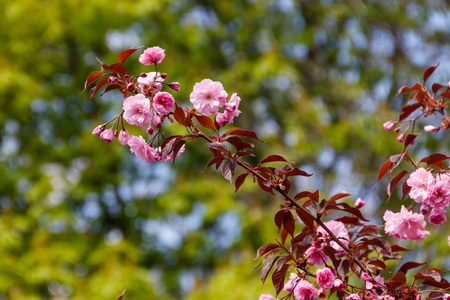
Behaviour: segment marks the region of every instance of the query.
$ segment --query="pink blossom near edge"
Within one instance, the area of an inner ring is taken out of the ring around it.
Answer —
[[[364,206],[365,204],[365,200],[364,202],[361,198],[357,198],[356,203],[355,201],[355,206],[356,208],[360,208]]]
[[[431,190],[434,185],[434,177],[430,172],[423,168],[419,168],[412,172],[406,182],[411,188],[409,195],[415,202],[420,203],[424,203],[429,204],[428,199],[430,195]]]
[[[238,97],[236,93],[233,93],[231,97],[229,102],[224,104],[224,111],[223,113],[219,113],[216,115],[216,119],[217,125],[218,123],[220,127],[226,126],[225,125],[233,123],[234,117],[237,117],[241,112],[238,108],[239,105],[241,100],[239,96]]]
[[[418,214],[408,210],[402,205],[401,211],[398,213],[394,213],[391,211],[387,210],[382,218],[386,221],[385,226],[385,230],[388,234],[397,238],[404,239],[409,239],[419,241],[423,241],[430,233],[429,231],[425,231],[426,222],[424,221],[424,217],[422,214]]]
[[[165,56],[165,49],[163,49],[157,46],[147,48],[140,56],[138,61],[145,65],[148,65],[161,63]]]
[[[318,291],[313,284],[308,281],[304,279],[301,279],[297,284],[294,289],[294,295],[297,300],[312,300],[317,298],[318,296]]]
[[[333,287],[335,279],[335,277],[333,273],[330,268],[327,267],[322,269],[317,270],[316,275],[317,283],[321,288],[326,289],[330,289]]]
[[[112,141],[114,138],[114,134],[113,129],[106,129],[108,130],[104,130],[100,135],[100,136],[104,141],[108,143],[112,142]]]
[[[383,126],[386,131],[391,131],[395,125],[396,123],[393,121],[388,121],[384,123]]]
[[[442,209],[450,204],[450,177],[446,174],[436,177],[436,183],[431,187],[429,187],[430,193],[429,192],[428,203],[433,207]]]
[[[344,223],[337,221],[332,220],[324,223],[330,230],[343,244],[347,246],[349,242],[349,238],[348,231],[345,227]],[[336,242],[331,240],[330,245],[330,246],[334,248],[336,251],[341,252],[345,252],[345,250]],[[328,239],[329,237],[328,233],[321,227],[319,227],[317,231],[318,234],[321,233],[323,238],[324,238]]]
[[[272,295],[268,294],[262,294],[259,296],[259,300],[275,300],[275,299]]]
[[[173,97],[170,93],[166,92],[160,92],[156,93],[153,99],[153,109],[159,114],[163,116],[166,115],[170,114],[170,113],[175,102],[175,101]]]
[[[142,94],[136,94],[138,95],[133,95],[126,98],[123,102],[123,108],[124,112],[123,117],[128,123],[132,125],[136,125],[141,127],[145,125],[150,122],[153,116],[153,112],[150,105],[150,100]]]
[[[148,163],[153,162],[157,160],[157,154],[156,150],[147,144],[147,143],[142,136],[136,137],[138,136],[130,136],[132,137],[128,140],[128,144],[130,147],[130,151],[143,160],[144,160]]]
[[[322,251],[320,250],[323,248],[318,248],[314,246],[312,246],[305,251],[305,258],[306,256],[308,262],[311,263],[316,266],[320,266],[325,264],[325,263],[329,261],[329,257]]]
[[[290,273],[289,279],[288,281],[285,285],[283,289],[288,292],[292,292],[298,280],[300,279],[296,273]]]
[[[355,293],[354,294],[350,294],[349,296],[344,299],[348,300],[359,300],[361,299],[359,295]]]
[[[93,135],[100,137],[101,133],[105,130],[105,125],[101,124],[103,125],[98,125],[92,132]]]
[[[445,215],[445,211],[441,209],[437,208],[433,208],[428,216],[428,219],[429,223],[430,223],[437,226],[447,221],[447,219]]]
[[[206,116],[209,116],[218,112],[218,109],[224,106],[228,97],[228,95],[225,91],[222,84],[219,82],[213,81],[210,79],[203,79],[202,81],[195,84],[192,91],[190,95],[190,100],[196,110]]]
[[[141,92],[146,94],[150,91],[157,91],[161,90],[162,86],[162,82],[164,81],[160,73],[158,72],[150,72],[148,73],[144,73],[137,79],[137,83],[139,88]]]
[[[121,130],[118,137],[118,141],[123,145],[127,145],[129,140],[131,137],[131,135],[125,130]]]

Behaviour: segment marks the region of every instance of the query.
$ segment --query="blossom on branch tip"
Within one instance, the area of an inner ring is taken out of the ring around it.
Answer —
[[[383,126],[386,131],[391,131],[395,125],[397,123],[393,121],[388,121],[384,123]]]
[[[431,132],[435,132],[436,128],[435,126],[431,125],[427,125],[425,126],[424,127],[424,131],[429,133]]]
[[[382,218],[386,221],[385,228],[386,233],[396,238],[405,239],[410,239],[418,241],[422,241],[431,233],[425,230],[426,223],[423,215],[412,212],[408,210],[402,205],[401,211],[398,213],[394,213],[391,211],[387,210]]]
[[[222,112],[217,114],[215,119],[217,123],[221,127],[225,126],[225,125],[233,123],[233,119],[238,116],[241,112],[241,111],[237,109],[239,105],[241,100],[239,96],[238,97],[236,93],[233,93],[230,99],[230,101],[223,106],[224,110],[223,114]]]
[[[138,61],[145,65],[148,65],[161,63],[165,56],[165,49],[163,49],[157,46],[147,48],[140,56]]]
[[[141,92],[146,94],[150,93],[148,92],[160,91],[162,87],[162,82],[164,81],[160,73],[158,72],[151,72],[147,73],[144,73],[137,79],[138,86]],[[145,76],[141,76],[144,74],[145,74]]]
[[[359,295],[355,293],[354,294],[350,294],[347,298],[346,296],[346,300],[359,300],[361,299]]]
[[[92,132],[93,135],[100,137],[101,133],[105,130],[105,125],[98,125]]]
[[[142,94],[136,94],[138,95],[133,95],[126,98],[123,103],[123,108],[124,112],[123,117],[128,123],[132,125],[136,125],[141,127],[145,125],[150,122],[153,116],[153,112],[150,106],[150,100]]]
[[[128,140],[128,144],[130,147],[130,151],[143,160],[145,160],[147,163],[156,161],[157,157],[157,152],[153,147],[149,146],[142,136],[136,137],[138,136],[130,136],[132,137]]]
[[[170,114],[170,113],[175,102],[175,101],[172,95],[167,92],[159,92],[157,93],[156,93],[153,99],[153,109],[162,116]]]
[[[322,269],[317,270],[316,275],[317,282],[320,287],[324,289],[330,289],[333,287],[335,279],[335,277],[333,273],[330,268],[327,267]]]
[[[112,142],[112,141],[114,138],[114,134],[113,129],[106,129],[108,130],[104,130],[100,135],[100,136],[104,141],[108,143]]]
[[[224,106],[228,97],[228,95],[225,91],[222,84],[219,82],[213,81],[210,79],[203,79],[202,81],[195,84],[192,91],[190,95],[190,100],[196,110],[206,116],[217,113],[219,108]]]
[[[447,174],[439,176],[436,180],[437,182],[429,188],[430,190],[428,201],[428,202],[432,207],[441,208],[443,208],[442,209],[450,204],[450,178]]]
[[[259,298],[259,300],[275,300],[275,299],[272,295],[268,294],[261,294]]]

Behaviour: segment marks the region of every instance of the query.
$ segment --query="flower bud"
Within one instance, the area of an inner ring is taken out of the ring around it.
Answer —
[[[424,127],[424,131],[430,133],[430,132],[434,132],[436,128],[436,127],[432,125],[428,125]]]
[[[160,128],[162,124],[161,118],[160,117],[156,115],[155,117],[154,115],[153,122],[152,120],[154,126],[157,128]]]
[[[363,273],[362,278],[362,280],[367,281],[371,281],[372,277],[367,273]]]
[[[422,215],[427,215],[429,213],[430,209],[428,204],[423,203],[420,208],[420,211]]]
[[[114,132],[114,137],[118,137],[118,132],[116,129]]]
[[[103,131],[100,136],[104,141],[108,143],[112,142],[112,141],[114,138],[114,134],[113,129],[108,129],[104,131]]]
[[[176,91],[180,91],[180,84],[177,82],[172,82],[167,85],[172,89]]]
[[[124,74],[124,77],[127,81],[130,77],[130,76],[126,74],[125,76]]]
[[[339,289],[343,288],[344,286],[344,282],[343,284],[342,280],[338,279],[335,279],[334,283],[334,287],[335,287]]]
[[[360,208],[364,206],[365,204],[365,203],[361,198],[357,198],[356,203],[355,201],[355,206],[356,208]]]
[[[134,84],[133,83],[129,83],[127,86],[127,90],[132,91],[134,88]]]
[[[147,73],[142,73],[141,72],[140,77],[145,78],[147,77]]]
[[[115,83],[117,80],[117,78],[115,77],[110,76],[109,78],[108,76],[108,83],[111,84]]]
[[[318,298],[326,298],[326,290],[322,288],[320,288],[318,292]]]
[[[103,125],[98,125],[92,132],[93,135],[100,137],[101,133],[105,130],[105,126]]]
[[[388,121],[384,123],[383,126],[386,131],[391,131],[396,123],[393,121]]]
[[[166,79],[167,77],[167,73],[161,73],[160,76],[162,79]]]
[[[154,133],[154,129],[151,124],[150,122],[148,125],[148,127],[146,131],[149,135],[152,135]]]
[[[401,128],[396,128],[395,127],[394,132],[399,133],[400,129]]]
[[[125,130],[121,130],[118,137],[118,141],[123,145],[127,145],[128,143],[128,141],[131,137],[129,133]]]
[[[404,134],[400,134],[397,136],[397,140],[400,142],[403,142],[404,140]]]

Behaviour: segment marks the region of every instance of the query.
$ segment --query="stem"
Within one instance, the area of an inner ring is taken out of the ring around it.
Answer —
[[[325,224],[319,218],[315,216],[307,209],[297,203],[294,199],[278,186],[275,186],[274,189],[286,199],[291,203],[291,205],[295,207],[303,212],[327,232],[331,238],[333,240],[347,252],[351,260],[355,262],[363,271],[371,275],[371,273],[360,260],[353,255],[351,249],[341,242],[341,240],[337,238]],[[253,175],[263,180],[267,180],[264,177],[247,166],[239,160],[236,160],[237,164]],[[206,140],[211,143],[214,142],[210,137],[206,135],[196,126],[192,123],[192,127],[196,130],[198,135]]]

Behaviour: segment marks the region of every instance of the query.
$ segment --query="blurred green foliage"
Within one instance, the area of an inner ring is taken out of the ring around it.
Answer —
[[[276,198],[262,194],[248,181],[236,195],[219,173],[211,169],[201,173],[210,156],[203,143],[190,144],[173,169],[168,163],[146,165],[118,143],[108,144],[90,134],[93,128],[118,112],[122,95],[110,93],[86,103],[87,93],[80,95],[87,74],[100,68],[95,57],[112,64],[121,50],[138,45],[162,46],[167,55],[159,69],[169,74],[168,80],[180,82],[182,90],[175,95],[178,102],[186,104],[193,84],[205,78],[221,81],[229,93],[236,92],[240,95],[242,115],[236,120],[238,126],[256,131],[267,143],[258,145],[256,161],[269,154],[279,153],[316,176],[296,182],[297,189],[321,189],[325,195],[345,188],[366,199],[369,213],[385,200],[384,187],[373,189],[378,167],[389,155],[397,153],[394,133],[384,133],[381,123],[394,118],[403,99],[394,97],[400,85],[410,84],[428,65],[442,64],[432,79],[440,81],[450,78],[448,9],[444,1],[336,1],[248,0],[214,1],[138,0],[134,1],[76,0],[0,0],[0,231],[0,299],[114,299],[126,288],[126,299],[256,299],[261,292],[272,293],[270,286],[261,287],[253,258],[258,247],[273,240],[277,232],[272,219],[279,203]],[[444,243],[430,239],[424,258],[448,251]],[[150,71],[138,63],[136,53],[125,63],[130,73]],[[438,141],[432,138],[417,145],[418,151],[439,149]],[[388,203],[392,207],[399,208],[397,195]],[[449,264],[438,256],[439,264]],[[166,128],[174,132],[180,128]]]

